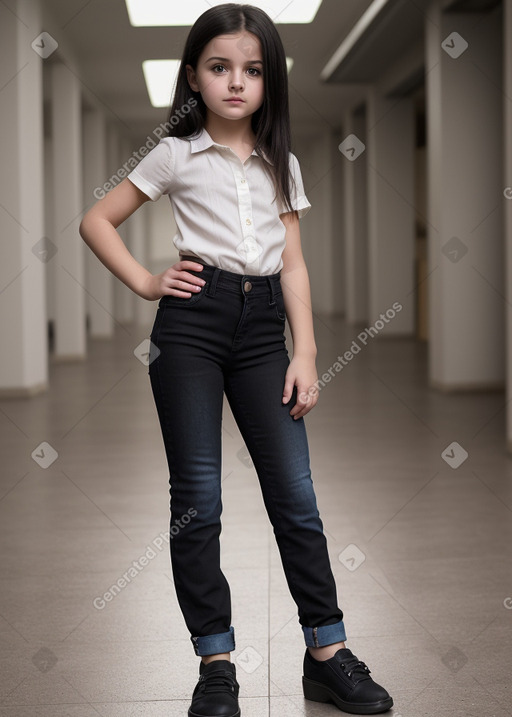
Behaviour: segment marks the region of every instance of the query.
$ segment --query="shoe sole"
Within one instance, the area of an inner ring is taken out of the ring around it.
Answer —
[[[332,690],[324,684],[317,682],[303,676],[302,680],[304,697],[309,700],[322,703],[333,702],[339,709],[352,714],[375,714],[387,711],[393,706],[393,701],[392,697],[375,703],[358,704],[345,702]]]
[[[189,709],[188,712],[188,717],[207,717],[209,716],[203,715],[198,715]],[[240,709],[231,715],[227,716],[228,715],[222,717],[241,717],[241,711]],[[209,717],[218,717],[218,715],[212,715]]]

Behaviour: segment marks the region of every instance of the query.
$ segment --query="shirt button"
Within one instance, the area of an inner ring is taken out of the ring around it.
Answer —
[[[242,184],[246,182],[246,179],[242,178],[241,181]]]
[[[252,285],[251,282],[247,281],[245,281],[244,285],[244,289],[247,293],[248,292],[252,289]]]
[[[251,225],[252,223],[250,219],[248,218],[246,218],[246,225]]]

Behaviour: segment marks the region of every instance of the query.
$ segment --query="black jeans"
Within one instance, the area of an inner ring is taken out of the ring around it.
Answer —
[[[279,273],[263,276],[236,274],[202,262],[203,270],[190,272],[206,280],[206,284],[189,298],[166,295],[160,299],[150,338],[149,376],[160,423],[170,475],[170,555],[177,597],[197,656],[235,650],[229,585],[220,567],[221,495],[221,423],[224,391],[257,473],[264,503],[274,531],[289,589],[296,603],[306,645],[320,646],[346,640],[342,612],[337,603],[337,594],[311,476],[308,446],[304,418],[295,420],[289,413],[296,401],[296,385],[289,403],[282,403],[285,374],[290,361],[284,334],[286,315]]]

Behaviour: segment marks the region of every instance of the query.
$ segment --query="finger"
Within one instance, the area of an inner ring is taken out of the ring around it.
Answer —
[[[301,403],[299,403],[298,398],[297,400],[293,407],[290,411],[290,414],[293,418],[297,415],[302,411],[303,407]]]
[[[293,378],[285,378],[285,383],[284,387],[283,392],[282,402],[286,404],[289,400],[292,394],[294,385],[294,381]]]
[[[199,291],[201,288],[206,283],[204,279],[188,274],[185,272],[180,272],[180,278],[175,279],[176,284],[173,288],[177,289],[181,289],[190,293]],[[189,279],[188,281],[185,279]]]
[[[297,401],[294,407],[290,412],[290,413],[294,418],[298,418],[302,417],[312,409],[316,402],[314,398],[310,395],[308,391],[304,390],[298,392]]]
[[[168,295],[180,297],[184,298],[188,298],[192,295],[192,291],[186,291],[178,289],[174,287],[170,287],[168,292],[167,293]],[[195,290],[194,293],[196,293]]]
[[[178,280],[183,280],[187,279],[190,283],[201,284],[205,284],[205,279],[196,276],[184,270],[182,270],[175,272],[179,275],[175,277]]]
[[[299,409],[293,416],[294,419],[297,420],[302,417],[304,416],[310,411],[314,404],[310,404]]]
[[[195,284],[190,284],[184,281],[179,280],[175,280],[175,285],[169,287],[169,294],[180,297],[188,298],[194,294],[201,290],[202,286],[199,286]]]
[[[309,394],[307,390],[298,390],[297,393],[297,401],[296,405],[298,405],[299,409],[304,406],[309,405],[310,399],[311,401]]]
[[[184,260],[178,263],[186,269],[190,269],[200,271],[204,270],[203,269],[203,264],[189,260]]]

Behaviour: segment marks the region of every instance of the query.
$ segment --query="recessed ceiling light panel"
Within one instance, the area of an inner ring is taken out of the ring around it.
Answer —
[[[212,6],[223,4],[226,0],[189,0],[185,2],[180,2],[165,0],[126,0],[127,9],[130,22],[132,26],[192,26],[197,18]],[[323,0],[254,0],[250,3],[264,10],[272,19],[274,23],[300,24],[309,23],[313,21]]]
[[[167,107],[171,105],[176,80],[181,60],[165,59],[163,60],[147,60],[142,63],[143,72],[150,100],[153,107]]]

